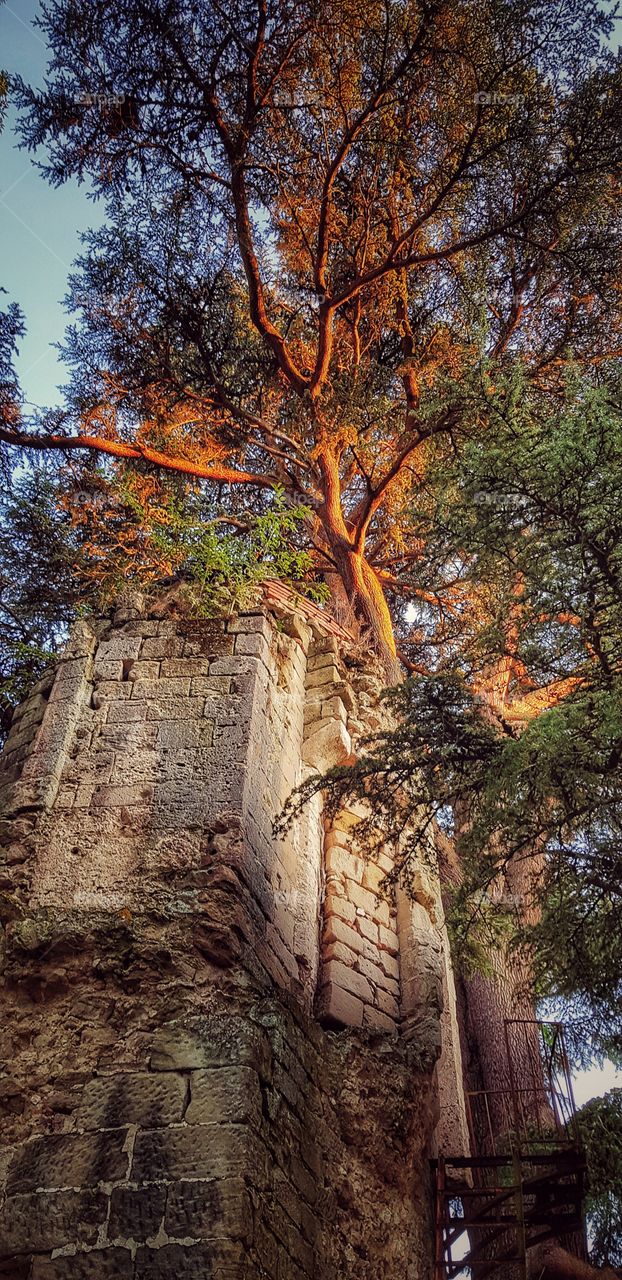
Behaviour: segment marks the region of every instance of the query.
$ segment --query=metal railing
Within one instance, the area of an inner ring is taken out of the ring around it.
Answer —
[[[572,1081],[562,1025],[558,1023],[509,1019],[505,1024],[507,1078],[500,1087],[481,1091],[468,1091],[465,1095],[472,1150],[480,1155],[503,1155],[515,1149],[533,1150],[576,1145],[579,1141]]]
[[[587,1257],[582,1211],[585,1161],[581,1149],[569,1062],[561,1023],[515,1019],[504,1024],[505,1064],[501,1058],[499,1085],[489,1090],[470,1091],[465,1094],[472,1155],[457,1157],[445,1152],[436,1163],[436,1280],[456,1280],[465,1275],[475,1280],[525,1280],[528,1249],[550,1238],[563,1239],[566,1247],[578,1257]]]

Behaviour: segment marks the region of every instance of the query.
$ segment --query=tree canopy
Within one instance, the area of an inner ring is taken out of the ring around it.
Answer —
[[[404,571],[421,556],[411,531],[412,487],[425,468],[431,440],[457,438],[470,424],[470,397],[461,392],[487,361],[495,371],[519,362],[532,385],[552,388],[569,358],[593,370],[619,351],[620,164],[622,153],[618,62],[602,43],[612,24],[596,3],[412,2],[322,3],[237,0],[232,5],[176,0],[118,3],[53,0],[43,6],[40,26],[51,51],[49,75],[41,91],[15,81],[24,144],[47,150],[44,170],[54,184],[76,175],[106,201],[107,225],[89,237],[71,284],[70,302],[79,314],[65,347],[75,372],[63,414],[28,422],[17,396],[9,397],[0,431],[4,444],[108,455],[199,479],[219,493],[225,514],[247,503],[259,510],[275,484],[308,509],[307,541],[318,568],[371,636],[392,673],[401,599],[417,596],[417,582]]]
[[[426,474],[425,500],[418,504],[419,535],[430,549],[427,571],[430,594],[445,580],[445,610],[422,604],[408,644],[416,674],[389,695],[399,723],[376,736],[355,768],[335,771],[328,779],[335,804],[353,792],[367,796],[381,839],[393,838],[405,868],[435,818],[458,843],[460,875],[452,890],[455,938],[467,959],[495,945],[496,930],[513,931],[515,946],[528,946],[534,957],[536,990],[572,1003],[573,1020],[582,1022],[582,1049],[606,1049],[619,1060],[622,1052],[622,939],[620,767],[622,744],[620,528],[619,503],[622,438],[622,402],[618,383],[596,390],[568,377],[566,406],[534,400],[520,380],[498,389],[495,427],[453,456],[438,457]],[[515,861],[532,864],[520,902],[502,891],[505,870]],[[302,795],[318,787],[311,779]]]

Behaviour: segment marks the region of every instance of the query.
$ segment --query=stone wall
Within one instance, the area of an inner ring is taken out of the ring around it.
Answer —
[[[367,859],[356,846],[356,810],[325,824],[318,798],[283,838],[274,838],[273,823],[292,788],[311,770],[352,759],[360,734],[377,724],[377,680],[339,652],[334,638],[312,633],[299,616],[276,618],[262,610],[225,621],[145,618],[130,609],[110,621],[79,625],[53,678],[41,683],[15,717],[0,765],[3,864],[0,874],[2,948],[0,1108],[3,1116],[1,1274],[17,1280],[184,1280],[196,1277],[426,1279],[433,1259],[428,1162],[442,1094],[453,1126],[463,1126],[459,1054],[442,992],[451,977],[437,891],[424,870],[414,899],[383,892],[389,858]]]

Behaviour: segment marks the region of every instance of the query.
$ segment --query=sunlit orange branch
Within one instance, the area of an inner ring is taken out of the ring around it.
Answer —
[[[529,721],[558,704],[579,688],[585,683],[580,677],[570,677],[563,679],[557,680],[544,687],[534,690],[522,698],[513,699],[509,702],[499,701],[487,696],[486,702],[501,713],[504,719],[511,723],[524,723]]]
[[[332,191],[337,177],[355,143],[388,94],[400,81],[413,62],[420,47],[426,28],[425,22],[421,22],[418,31],[392,74],[379,84],[375,92],[359,113],[346,132],[329,167],[324,182],[320,205],[316,259],[314,277],[315,287],[320,294],[326,295],[328,290],[327,271],[330,243],[329,233]],[[311,382],[311,394],[317,394],[327,374],[331,360],[335,306],[327,297],[320,307],[319,318],[319,331],[316,360]]]
[[[41,450],[82,450],[94,453],[103,453],[115,457],[147,462],[162,469],[225,484],[250,484],[269,489],[278,484],[278,477],[243,471],[220,465],[204,465],[186,458],[168,455],[144,445],[131,444],[121,440],[114,440],[96,436],[35,435],[0,427],[0,440],[10,445],[22,448]]]
[[[383,502],[387,490],[399,476],[418,447],[432,435],[443,430],[447,430],[458,416],[456,410],[452,409],[447,411],[437,423],[424,429],[419,429],[410,437],[392,465],[381,479],[353,517],[356,527],[355,546],[358,551],[362,550],[372,518]]]

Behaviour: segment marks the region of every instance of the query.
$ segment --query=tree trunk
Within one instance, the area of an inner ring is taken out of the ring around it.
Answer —
[[[392,621],[382,586],[377,576],[362,554],[355,552],[350,544],[339,538],[331,546],[331,553],[338,565],[339,575],[356,616],[364,631],[368,632],[371,649],[377,653],[383,665],[389,685],[399,683],[403,678],[403,669],[397,657]]]
[[[402,666],[397,658],[392,619],[381,582],[364,556],[364,547],[357,549],[353,535],[345,520],[341,503],[341,487],[338,458],[327,446],[318,456],[324,499],[318,515],[329,552],[358,622],[368,631],[372,650],[378,654],[385,669],[388,683],[398,683],[403,677]]]
[[[480,1153],[489,1155],[495,1147],[500,1154],[509,1148],[507,1140],[518,1119],[512,1101],[512,1083],[506,1043],[505,1022],[518,1020],[535,1021],[536,1014],[529,958],[518,954],[501,945],[490,952],[488,959],[493,972],[489,977],[479,974],[463,978],[458,986],[459,998],[458,1019],[461,1032],[466,1089],[475,1092],[486,1091],[489,1106],[479,1109],[472,1105],[476,1141]],[[519,1097],[518,1120],[520,1131],[528,1130],[532,1124],[538,1134],[554,1126],[554,1116],[550,1105],[536,1029],[532,1035],[527,1028],[523,1037],[511,1044],[512,1070],[515,1085],[527,1091]],[[529,1280],[619,1280],[611,1268],[599,1269],[568,1251],[560,1240],[553,1240],[528,1251],[527,1261]],[[522,904],[526,917],[531,914],[531,886],[541,864],[539,854],[531,858],[517,858],[508,866],[503,883],[497,890],[512,894],[513,902]],[[498,1238],[486,1251],[492,1263],[504,1246],[503,1238]],[[449,874],[454,883],[460,874],[459,859],[455,857],[448,862]],[[507,1271],[494,1268],[495,1280],[506,1280]]]
[[[487,1136],[490,1145],[510,1134],[517,1124],[522,1133],[531,1128],[545,1132],[554,1126],[554,1117],[548,1099],[537,1029],[524,1025],[520,1035],[507,1036],[506,1022],[536,1022],[532,971],[528,953],[512,950],[501,942],[491,949],[487,958],[492,974],[477,974],[464,979],[465,1016],[463,1020],[467,1082],[469,1090],[483,1090],[489,1097],[487,1117],[491,1131]],[[532,884],[541,867],[542,855],[536,852],[530,857],[514,857],[491,892],[498,899],[507,898],[526,924],[532,917]],[[525,1090],[517,1096],[516,1089]]]
[[[531,1280],[620,1280],[620,1272],[607,1266],[603,1268],[595,1268],[590,1263],[570,1254],[555,1241],[551,1241],[537,1247],[530,1252],[528,1273]]]

